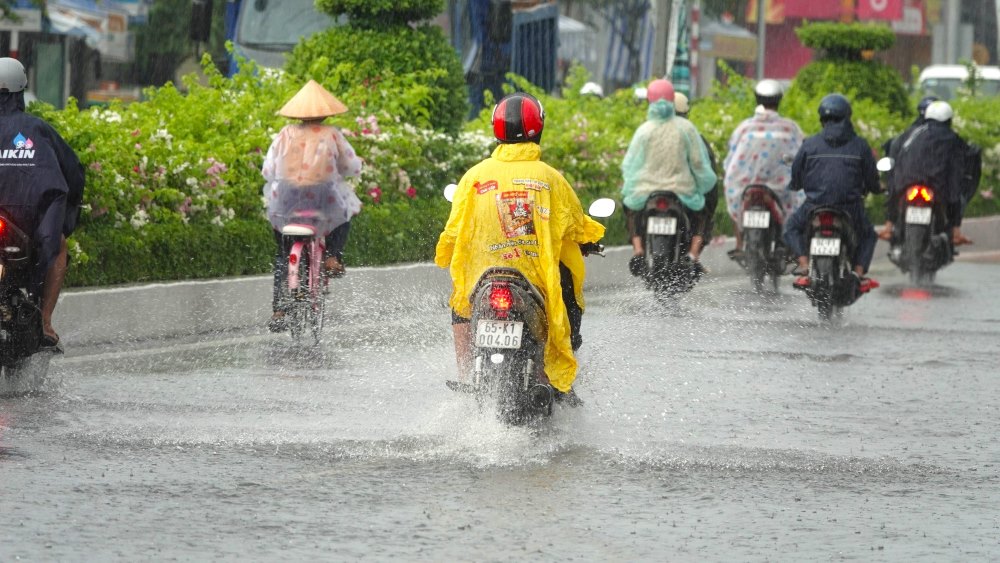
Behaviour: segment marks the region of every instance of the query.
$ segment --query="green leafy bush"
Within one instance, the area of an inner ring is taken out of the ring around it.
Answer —
[[[849,24],[824,22],[804,24],[795,30],[801,41],[807,46],[820,51],[820,57],[800,69],[786,97],[793,99],[798,98],[807,100],[833,92],[839,92],[854,100],[867,99],[886,106],[890,110],[902,116],[911,116],[913,112],[908,100],[902,77],[892,67],[875,60],[865,60],[861,52],[887,49],[893,44],[895,37],[891,30],[885,27],[866,24]]]
[[[345,92],[369,111],[384,110],[414,125],[431,127],[451,133],[459,131],[468,112],[467,89],[458,57],[439,27],[426,25],[413,27],[403,24],[369,28],[361,26],[353,20],[351,24],[322,31],[300,42],[288,56],[285,69],[290,73],[304,79],[313,78],[338,95]]]
[[[222,77],[206,57],[207,87],[188,80],[188,94],[179,93],[172,85],[145,91],[146,101],[79,111],[73,102],[63,111],[44,104],[33,104],[31,110],[54,125],[75,150],[88,170],[81,223],[69,247],[74,260],[67,283],[83,285],[254,273],[268,270],[273,248],[269,225],[263,215],[261,164],[272,138],[287,121],[274,112],[301,87],[301,81],[284,73],[260,72],[247,62],[233,78]],[[371,264],[415,260],[414,247],[398,243],[397,225],[413,224],[427,232],[406,234],[420,241],[437,235],[448,213],[423,202],[441,200],[440,189],[490,152],[491,139],[481,134],[452,135],[412,125],[384,112],[370,113],[351,91],[341,97],[355,111],[330,120],[341,128],[367,164],[357,186],[365,205],[347,250],[349,264]],[[437,227],[396,215],[382,224],[374,218],[387,216],[379,208],[384,205],[398,211],[416,205]],[[371,255],[354,247],[363,236]]]
[[[881,51],[889,49],[895,43],[895,34],[891,29],[885,26],[857,23],[848,24],[833,22],[805,23],[794,31],[802,44],[812,49],[823,51],[822,57],[829,59],[861,59],[863,51]]]
[[[318,10],[334,16],[347,15],[351,21],[367,26],[383,25],[387,23],[394,24],[404,24],[408,22],[429,19],[442,12],[444,8],[443,0],[316,0],[316,6]]]
[[[798,97],[808,99],[834,92],[843,93],[853,100],[867,99],[884,106],[902,116],[913,116],[913,111],[900,75],[895,69],[878,61],[852,60],[820,60],[809,63],[799,71],[786,97],[793,99]]]

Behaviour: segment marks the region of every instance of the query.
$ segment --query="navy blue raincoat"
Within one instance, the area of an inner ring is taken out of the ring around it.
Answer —
[[[18,227],[33,238],[37,259],[34,283],[40,286],[46,272],[59,252],[62,236],[71,234],[75,228],[84,187],[84,170],[75,153],[56,131],[42,119],[25,113],[24,93],[0,92],[0,207]]]
[[[850,121],[846,119],[839,122],[828,122],[819,134],[807,138],[794,159],[790,189],[806,191],[806,202],[786,221],[784,239],[796,256],[806,256],[804,232],[810,212],[818,206],[831,206],[843,210],[850,216],[858,244],[852,263],[863,266],[866,273],[871,262],[877,237],[865,211],[863,198],[869,193],[877,193],[879,189],[879,177],[873,152],[868,143],[856,134]]]

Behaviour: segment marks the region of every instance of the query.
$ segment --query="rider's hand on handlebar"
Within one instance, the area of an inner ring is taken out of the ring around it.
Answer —
[[[597,243],[586,243],[579,246],[584,257],[592,254],[596,254],[602,256],[604,256],[603,252],[605,247],[601,244]]]

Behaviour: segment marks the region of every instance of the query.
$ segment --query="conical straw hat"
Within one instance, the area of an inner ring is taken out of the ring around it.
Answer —
[[[314,80],[309,80],[309,82],[279,110],[278,114],[289,118],[306,120],[319,119],[346,112],[348,108],[340,101]]]

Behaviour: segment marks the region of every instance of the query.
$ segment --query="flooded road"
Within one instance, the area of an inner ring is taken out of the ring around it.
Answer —
[[[912,291],[900,274],[881,265],[883,288],[852,306],[837,329],[820,323],[804,296],[784,285],[779,297],[756,298],[743,277],[711,278],[669,310],[655,304],[651,294],[630,285],[589,292],[578,388],[584,407],[560,410],[538,429],[506,428],[442,384],[455,375],[447,311],[442,300],[414,297],[402,306],[331,312],[327,342],[318,350],[295,350],[286,335],[240,332],[122,346],[75,349],[52,362],[53,389],[38,396],[0,398],[0,560],[337,560],[370,559],[506,561],[516,559],[629,561],[1000,560],[1000,265],[957,263],[943,271],[933,292]]]

